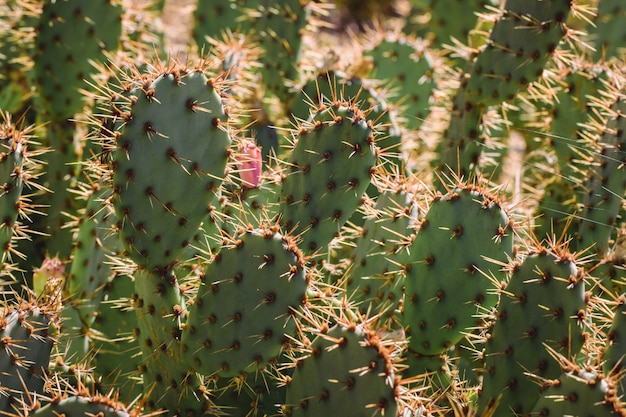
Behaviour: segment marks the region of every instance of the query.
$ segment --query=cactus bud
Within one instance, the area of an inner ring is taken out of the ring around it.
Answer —
[[[260,181],[262,166],[262,153],[260,148],[252,141],[246,140],[236,157],[237,161],[238,171],[241,178],[243,186],[247,188],[256,188]]]

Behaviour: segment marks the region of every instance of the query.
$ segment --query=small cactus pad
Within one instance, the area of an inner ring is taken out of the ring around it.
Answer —
[[[293,317],[306,298],[307,280],[305,276],[304,259],[292,238],[279,234],[274,227],[266,227],[250,230],[229,240],[206,270],[203,283],[191,308],[182,338],[183,357],[192,368],[204,374],[231,377],[247,372],[254,372],[266,365],[280,354],[288,339],[296,330],[296,323]]]
[[[620,304],[615,312],[612,324],[607,335],[607,345],[602,357],[603,361],[603,370],[605,374],[622,375],[626,368],[626,301],[623,296],[620,300]],[[624,379],[619,380],[619,394],[624,395]]]
[[[408,264],[410,259],[410,238],[413,233],[412,224],[417,218],[417,202],[411,194],[399,187],[395,190],[385,190],[379,195],[371,217],[367,218],[361,230],[353,256],[353,265],[349,272],[346,289],[350,299],[359,303],[359,310],[363,313],[369,311],[374,314],[383,314],[382,324],[394,318],[403,296],[404,278],[404,266]]]
[[[33,127],[21,128],[12,121],[9,113],[2,113],[0,123],[0,261],[4,262],[13,259],[16,233],[16,228],[19,228],[18,218],[20,214],[24,214],[25,208],[22,193],[25,185],[36,185],[31,179],[37,176],[35,169],[35,161],[29,159],[28,144]]]
[[[294,230],[296,234],[302,234],[300,246],[305,253],[314,253],[320,250],[338,234],[339,230],[361,203],[361,198],[369,184],[377,162],[377,156],[372,124],[365,120],[365,115],[353,105],[345,103],[338,103],[320,111],[300,129],[293,151],[288,163],[280,194],[281,223],[286,230]]]
[[[339,324],[318,335],[308,349],[308,354],[296,362],[293,376],[287,387],[287,393],[285,409],[287,415],[294,417],[334,415],[346,417],[358,417],[374,415],[395,416],[397,407],[397,390],[393,364],[389,354],[390,350],[375,332],[350,323]]]
[[[39,309],[35,304],[25,303],[21,305],[12,307],[6,306],[0,312],[0,339],[2,343],[2,349],[0,349],[0,410],[8,411],[15,407],[21,410],[19,404],[29,404],[30,399],[43,395],[45,372],[49,364],[51,351],[54,343],[52,338],[48,333],[50,322],[50,318]]]
[[[608,115],[606,125],[596,145],[593,163],[589,170],[581,195],[581,201],[584,207],[578,218],[579,224],[578,239],[578,249],[582,251],[590,248],[601,257],[607,254],[611,237],[617,225],[618,217],[624,198],[626,177],[624,149],[626,149],[626,99],[622,96],[608,109]]]
[[[75,396],[71,396],[59,401],[48,404],[30,414],[34,417],[49,417],[70,416],[83,417],[81,416],[118,417],[129,417],[130,415],[125,406],[109,398],[101,396],[93,397]]]
[[[590,417],[622,417],[626,415],[626,409],[620,400],[615,394],[615,381],[603,375],[596,370],[575,369],[569,372],[563,373],[558,380],[550,381],[548,386],[530,414],[534,416],[558,417],[565,416]]]
[[[194,26],[192,35],[197,45],[200,50],[206,50],[209,46],[206,38],[218,38],[224,34],[227,30],[237,31],[237,33],[247,34],[259,19],[248,16],[249,9],[258,5],[258,0],[198,0],[194,14]]]
[[[402,38],[397,40],[384,40],[378,43],[370,50],[366,52],[366,56],[372,59],[373,67],[368,76],[382,81],[382,87],[389,90],[394,102],[401,106],[404,120],[406,127],[411,130],[417,130],[430,112],[430,101],[434,85],[433,70],[433,63],[428,51],[407,39]]]

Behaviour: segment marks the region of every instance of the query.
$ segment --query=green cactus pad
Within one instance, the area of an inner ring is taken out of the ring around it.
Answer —
[[[210,46],[207,42],[207,37],[212,38],[220,38],[226,31],[233,31],[238,33],[247,34],[253,29],[259,18],[254,18],[249,15],[251,11],[258,7],[259,0],[198,0],[194,15],[194,25],[192,36],[199,50],[206,50]]]
[[[309,2],[298,0],[286,0],[279,2],[268,0],[259,1],[260,5],[256,11],[252,12],[251,17],[259,16],[256,26],[258,30],[258,40],[265,52],[260,58],[262,65],[261,70],[262,78],[267,90],[276,96],[285,104],[294,95],[294,91],[289,85],[297,82],[299,75],[296,64],[300,56],[300,49],[303,33],[307,24],[310,11]]]
[[[143,385],[146,407],[152,410],[167,410],[172,413],[178,412],[182,415],[198,415],[212,406],[211,402],[205,396],[201,387],[200,375],[186,365],[183,359],[180,341],[182,330],[182,319],[187,314],[184,298],[176,276],[171,272],[160,273],[139,269],[134,274],[136,296],[133,294],[132,305],[136,313],[138,328],[133,329],[142,354],[142,364],[139,369],[143,374]]]
[[[295,235],[301,235],[300,247],[307,254],[318,252],[338,234],[339,230],[361,203],[361,198],[371,181],[371,177],[377,164],[377,156],[371,123],[367,122],[363,113],[354,106],[346,103],[338,103],[317,113],[310,122],[305,124],[300,130],[285,173],[280,194],[280,221],[286,230],[293,230]]]
[[[98,352],[93,361],[93,372],[101,387],[101,392],[108,392],[113,389],[119,390],[120,400],[128,403],[141,394],[143,387],[139,382],[140,378],[139,370],[142,366],[143,359],[140,353],[140,349],[137,343],[135,330],[138,326],[136,312],[131,308],[132,304],[131,300],[134,293],[134,280],[129,275],[117,275],[106,283],[101,290],[102,300],[91,328],[99,337],[94,338],[92,345],[93,350]]]
[[[541,239],[545,238],[550,239],[554,236],[562,236],[569,224],[568,215],[574,215],[577,211],[576,198],[572,183],[568,178],[556,175],[547,179],[541,184],[542,190],[542,194],[537,206],[535,224],[536,228],[533,232]]]
[[[278,234],[276,228],[265,227],[260,229],[253,229],[234,237],[219,253],[204,275],[204,281],[192,306],[182,337],[183,356],[192,368],[204,374],[231,377],[247,373],[252,373],[265,366],[279,355],[287,342],[289,336],[294,336],[296,329],[296,323],[293,317],[306,297],[307,282],[302,254],[290,237]]]
[[[2,349],[0,349],[0,410],[8,411],[16,407],[14,411],[21,410],[20,404],[30,404],[30,399],[44,395],[44,383],[54,341],[49,333],[50,317],[42,311],[37,305],[25,302],[21,305],[17,306],[6,305],[0,312],[0,340],[2,340]]]
[[[622,95],[609,109],[606,123],[595,149],[594,156],[594,162],[590,167],[579,200],[583,206],[581,213],[577,217],[579,224],[577,239],[578,249],[582,251],[590,249],[601,257],[607,254],[611,237],[615,230],[626,189],[626,171],[623,166],[626,159],[623,151],[626,147],[626,100]]]
[[[536,404],[530,415],[553,417],[569,416],[586,417],[623,417],[626,413],[625,407],[615,393],[615,381],[592,369],[587,370],[579,369],[564,373],[555,381],[551,381],[548,388],[544,391],[541,398]]]
[[[119,237],[113,232],[115,221],[113,210],[105,201],[110,192],[104,185],[95,183],[91,189],[86,192],[87,204],[79,221],[71,265],[68,277],[68,288],[72,298],[72,305],[80,310],[82,320],[86,323],[91,323],[102,299],[101,289],[109,280],[113,274],[110,263],[110,258],[119,255],[123,250]]]
[[[403,296],[404,280],[404,267],[409,263],[410,257],[409,247],[411,242],[410,236],[415,232],[410,228],[417,219],[417,201],[399,185],[395,190],[390,189],[381,192],[371,215],[367,219],[362,227],[360,236],[355,242],[356,247],[352,256],[352,268],[349,270],[346,291],[351,300],[359,304],[359,309],[362,313],[383,314],[381,322],[383,326],[394,319]]]
[[[496,320],[485,348],[485,369],[481,396],[479,400],[479,410],[499,410],[495,415],[510,412],[514,415],[522,415],[531,411],[540,394],[538,382],[529,373],[539,378],[557,378],[562,372],[557,361],[553,359],[548,348],[564,355],[575,355],[581,348],[584,339],[582,325],[586,309],[584,281],[580,279],[573,256],[564,250],[556,248],[541,250],[528,256],[521,265],[515,267],[509,283],[504,291],[496,315]]]
[[[622,59],[624,55],[624,49],[626,45],[626,25],[624,24],[626,17],[626,8],[621,0],[600,0],[597,5],[597,15],[593,26],[587,29],[595,47],[594,60],[617,58]]]
[[[606,82],[609,77],[608,71],[601,65],[593,65],[581,60],[583,62],[576,62],[574,67],[562,81],[567,84],[558,91],[556,97],[547,97],[547,104],[552,117],[550,128],[550,140],[558,160],[558,167],[561,174],[564,178],[572,182],[576,181],[581,177],[580,170],[587,167],[580,162],[594,151],[588,140],[584,139],[586,129],[580,125],[582,121],[589,125],[588,117],[595,119],[593,109],[593,97],[601,97],[607,92]]]
[[[616,310],[613,319],[613,323],[610,328],[607,335],[607,345],[602,356],[603,364],[603,372],[608,375],[622,375],[626,367],[626,301],[622,297],[620,300],[621,303]],[[625,394],[624,385],[624,380],[621,378],[618,384],[619,395]]]
[[[546,63],[552,55],[566,31],[565,22],[569,14],[571,1],[565,0],[508,0],[499,19],[493,28],[485,49],[481,51],[470,74],[468,89],[475,103],[486,106],[498,104],[513,99],[517,93],[539,78]]]
[[[19,227],[18,216],[24,214],[25,204],[22,194],[25,185],[32,185],[31,178],[35,178],[37,174],[34,161],[29,159],[28,144],[33,127],[21,129],[12,122],[9,114],[2,113],[0,123],[0,261],[4,262],[12,260],[15,256],[15,240],[19,235],[17,228]]]
[[[199,224],[209,215],[210,205],[223,179],[230,143],[229,133],[223,125],[227,119],[218,90],[201,72],[191,72],[183,68],[177,68],[157,77],[142,87],[129,92],[136,97],[131,100],[129,112],[125,115],[126,123],[116,139],[116,152],[113,177],[114,197],[113,201],[120,228],[120,234],[130,258],[147,269],[164,268],[176,260],[198,229]]]
[[[450,122],[444,133],[444,137],[437,144],[438,157],[432,161],[437,175],[446,178],[453,172],[457,176],[465,178],[471,174],[471,169],[477,166],[484,148],[484,132],[482,126],[482,118],[484,111],[482,107],[477,105],[469,95],[466,80],[464,80],[454,97],[450,114]],[[446,189],[446,181],[439,181],[438,188],[443,193]]]
[[[397,390],[393,363],[383,342],[374,332],[355,325],[346,323],[337,325],[318,335],[313,341],[308,349],[308,354],[296,362],[294,373],[287,387],[285,414],[293,417],[334,415],[348,417],[358,417],[376,415],[395,416],[397,408]]]
[[[430,9],[431,19],[429,25],[429,31],[428,35],[433,37],[432,42],[434,46],[440,47],[453,44],[454,40],[460,41],[463,45],[469,41],[471,31],[475,29],[478,19],[478,14],[483,13],[487,10],[485,6],[494,4],[494,0],[430,0]]]
[[[97,0],[86,2],[82,0],[60,0],[45,2],[37,31],[34,74],[36,82],[39,86],[42,103],[52,119],[61,121],[72,117],[84,107],[84,97],[81,91],[90,87],[86,82],[95,71],[93,63],[104,61],[105,57],[102,51],[113,51],[117,49],[122,29],[122,7],[112,0]]]
[[[299,92],[290,103],[289,112],[294,122],[301,120],[309,120],[320,106],[340,101],[344,101],[357,104],[362,110],[368,114],[368,119],[377,121],[377,130],[380,134],[377,140],[377,146],[384,151],[383,164],[388,167],[389,172],[403,172],[404,164],[400,124],[395,113],[391,111],[389,103],[373,88],[358,77],[347,77],[335,72],[323,72],[305,82],[300,88]]]
[[[415,352],[425,355],[434,355],[442,353],[455,344],[469,331],[480,324],[480,317],[497,303],[498,297],[497,292],[499,285],[505,281],[505,274],[502,270],[513,250],[513,232],[508,215],[496,198],[478,187],[469,186],[455,190],[433,201],[410,250],[412,261],[405,280],[405,295],[403,325],[408,328],[410,346]]]
[[[288,377],[272,367],[272,369],[267,369],[232,379],[219,379],[213,392],[216,405],[216,414],[221,413],[229,417],[280,416],[281,405],[285,403],[286,389],[284,382]],[[222,383],[226,383],[225,388],[218,385]]]
[[[388,90],[394,101],[400,107],[404,125],[410,130],[417,130],[430,112],[430,99],[434,88],[433,67],[433,62],[427,50],[418,48],[417,44],[407,39],[402,38],[397,40],[386,39],[378,43],[370,50],[366,52],[365,56],[372,59],[373,66],[369,74],[370,77],[381,81],[382,87]]]

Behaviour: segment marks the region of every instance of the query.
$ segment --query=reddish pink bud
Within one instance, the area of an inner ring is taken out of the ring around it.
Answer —
[[[262,166],[262,154],[260,149],[253,141],[245,141],[244,145],[236,157],[238,167],[238,171],[243,183],[244,187],[249,188],[256,188],[260,181]]]

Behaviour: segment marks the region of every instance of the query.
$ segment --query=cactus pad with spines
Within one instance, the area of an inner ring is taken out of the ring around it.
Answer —
[[[468,89],[474,103],[486,106],[498,104],[513,99],[517,93],[539,78],[546,63],[551,57],[566,32],[565,22],[570,12],[571,0],[507,0],[499,18],[493,28],[485,49],[479,54],[470,74]]]
[[[510,218],[498,199],[485,190],[474,185],[450,190],[448,194],[438,197],[432,202],[410,249],[411,263],[405,281],[405,295],[403,325],[410,328],[409,345],[415,352],[425,355],[433,355],[442,353],[455,344],[469,331],[480,324],[480,316],[496,305],[498,300],[497,289],[506,279],[501,267],[512,254],[514,232]]]
[[[323,108],[307,123],[299,131],[285,174],[280,193],[280,201],[281,223],[286,230],[293,230],[296,235],[302,235],[300,246],[306,254],[318,252],[338,234],[339,230],[361,203],[361,198],[369,184],[377,163],[377,152],[372,124],[365,119],[365,115],[353,104],[338,102],[327,108]]]
[[[0,338],[2,342],[2,349],[0,349],[0,410],[7,411],[14,409],[16,412],[21,409],[20,404],[30,404],[31,399],[44,395],[44,384],[54,342],[49,330],[51,323],[51,316],[47,314],[34,303],[23,302],[19,305],[5,305],[0,312]]]
[[[626,176],[624,150],[626,146],[626,99],[621,95],[608,111],[606,125],[595,147],[594,162],[590,168],[581,191],[580,201],[583,207],[580,214],[577,218],[579,225],[577,241],[579,251],[590,249],[601,257],[607,254],[611,238],[614,234],[626,189]]]
[[[192,34],[196,44],[200,50],[207,50],[209,46],[207,42],[207,37],[212,38],[219,38],[228,31],[233,31],[243,34],[248,35],[259,18],[250,15],[253,10],[258,6],[259,0],[198,0],[194,13],[194,26]]]
[[[537,248],[530,253],[521,265],[515,265],[508,286],[503,290],[492,331],[485,347],[485,370],[481,395],[479,402],[479,410],[500,410],[495,414],[510,412],[515,416],[530,412],[539,397],[539,388],[535,378],[557,378],[562,373],[559,364],[551,357],[550,348],[560,354],[574,356],[580,350],[584,340],[582,325],[584,319],[586,306],[584,283],[580,276],[573,256],[563,247],[554,244],[549,248]]]
[[[325,331],[320,332],[311,344],[306,355],[296,362],[293,375],[288,385],[285,409],[286,414],[295,417],[308,416],[339,415],[349,417],[376,415],[394,416],[398,407],[394,365],[390,356],[390,349],[375,332],[349,323],[340,323]]]
[[[122,29],[122,7],[114,0],[97,0],[86,2],[79,0],[59,0],[45,2],[39,24],[35,48],[34,69],[35,79],[40,89],[42,103],[52,119],[60,121],[71,118],[82,109],[85,103],[81,90],[89,89],[90,74],[96,73],[93,62],[105,61],[104,51],[113,51],[117,49]]]
[[[83,416],[116,417],[128,417],[131,415],[123,404],[117,402],[107,397],[101,396],[93,397],[74,395],[46,405],[38,409],[31,414],[34,417]]]
[[[25,214],[26,207],[23,192],[25,186],[37,185],[34,180],[37,176],[35,161],[30,158],[28,149],[33,127],[21,128],[14,123],[8,113],[2,113],[0,123],[0,260],[4,262],[9,261],[16,255],[15,246],[15,238],[23,237],[24,231],[20,226],[18,220],[19,216]]]
[[[556,380],[547,382],[548,387],[543,392],[541,397],[530,414],[549,417],[566,416],[591,417],[622,417],[626,415],[626,410],[622,402],[615,393],[615,377],[608,377],[594,369],[572,369],[565,372]]]
[[[192,368],[207,375],[218,375],[222,377],[232,377],[247,373],[253,373],[266,366],[280,354],[290,336],[295,335],[296,327],[294,316],[306,298],[307,280],[304,267],[304,259],[293,238],[279,234],[275,227],[265,225],[258,229],[253,229],[232,237],[208,267],[194,303],[190,308],[189,316],[182,335],[183,356]]]
[[[419,47],[416,42],[405,38],[395,39],[384,39],[366,52],[365,57],[371,58],[373,66],[370,72],[370,77],[381,81],[381,87],[387,90],[393,101],[400,109],[397,113],[402,115],[404,125],[410,130],[417,130],[430,112],[430,101],[435,82],[433,77],[434,73],[433,62],[427,49]]]
[[[626,300],[623,296],[618,299],[619,304],[614,312],[613,321],[607,335],[607,346],[602,357],[603,363],[602,369],[605,375],[622,375],[626,366]],[[617,386],[619,395],[625,394],[624,385],[624,380],[620,379]]]
[[[410,248],[413,223],[417,221],[418,209],[414,196],[401,185],[396,183],[395,188],[385,189],[379,196],[371,214],[366,220],[355,243],[356,247],[353,254],[352,267],[349,271],[346,291],[351,300],[359,303],[359,310],[363,313],[368,311],[372,314],[383,314],[385,326],[389,325],[388,321],[394,319],[403,296],[405,267],[410,261]]]
[[[116,138],[116,152],[113,179],[114,194],[113,201],[122,239],[129,257],[147,269],[166,267],[177,259],[197,230],[201,222],[208,216],[211,203],[223,179],[231,140],[225,124],[227,119],[218,89],[201,71],[191,71],[184,67],[166,71],[128,94],[134,96],[127,105],[126,122]],[[167,238],[174,232],[176,239]]]

